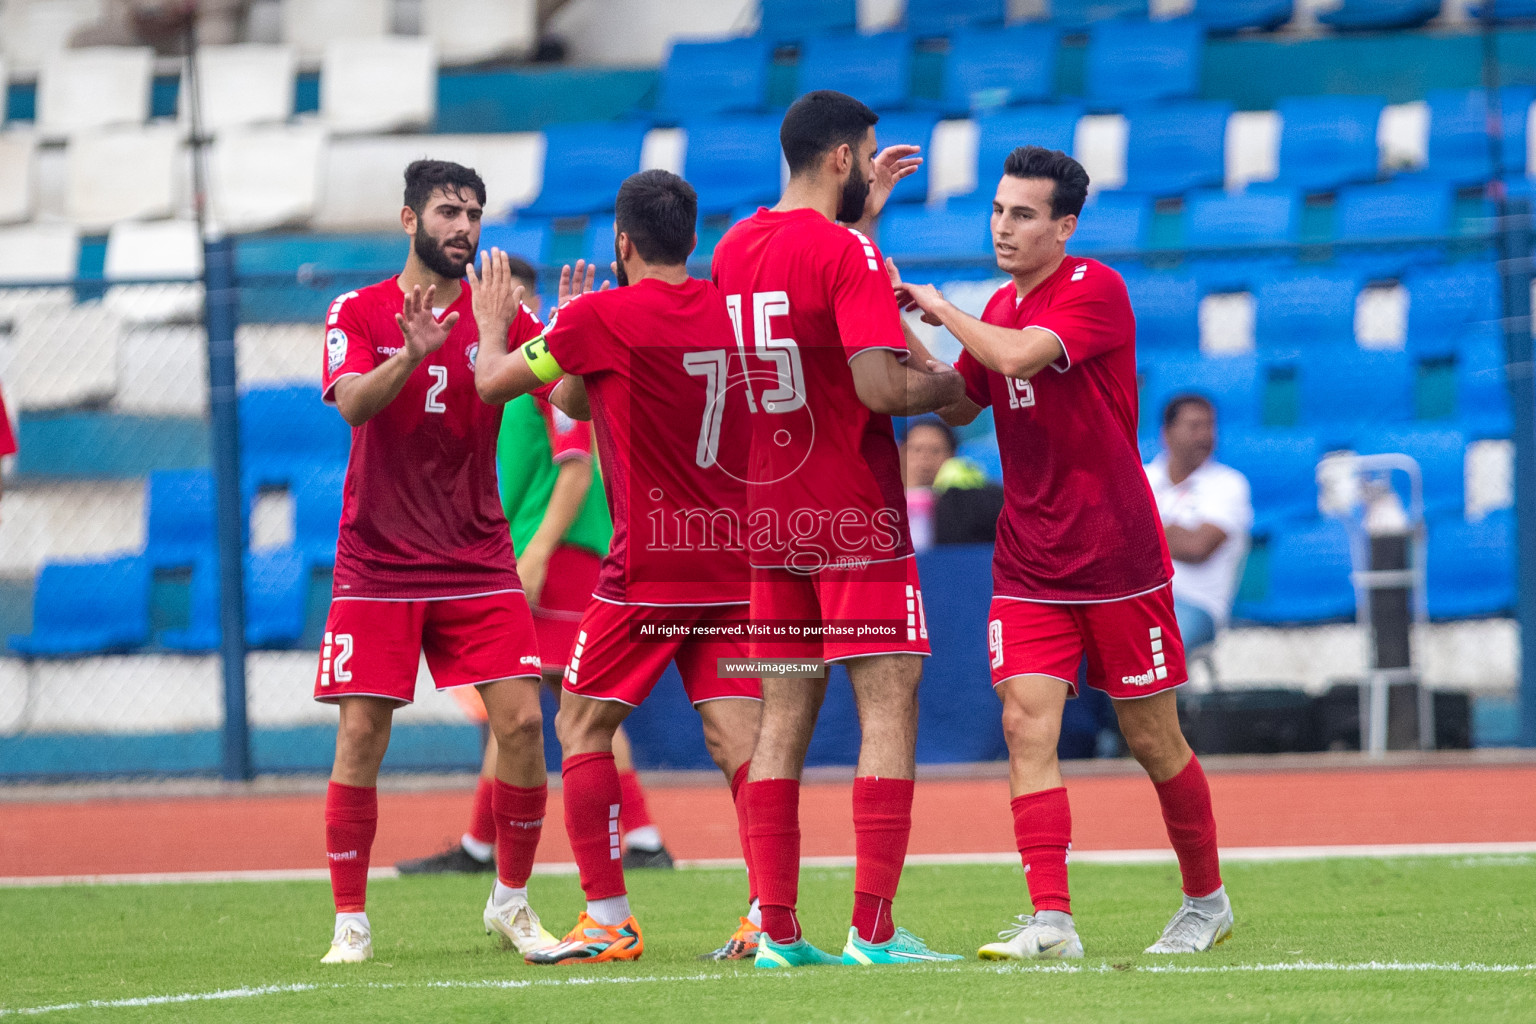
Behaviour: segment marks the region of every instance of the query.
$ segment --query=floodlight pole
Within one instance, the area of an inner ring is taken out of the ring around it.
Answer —
[[[195,13],[186,24],[186,87],[190,122],[194,208],[203,249],[211,441],[216,499],[219,590],[220,651],[223,685],[222,778],[232,781],[245,781],[252,777],[247,709],[245,623],[243,583],[246,522],[240,480],[237,371],[234,340],[239,303],[233,242],[206,221],[207,184],[204,159],[206,143],[201,126]]]

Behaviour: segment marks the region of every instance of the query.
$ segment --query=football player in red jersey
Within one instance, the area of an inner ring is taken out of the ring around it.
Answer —
[[[713,274],[733,316],[738,352],[749,369],[744,393],[752,417],[748,494],[753,627],[812,630],[789,642],[753,640],[753,655],[844,662],[851,678],[863,734],[852,805],[857,859],[853,920],[840,961],[846,963],[909,963],[945,959],[892,920],[891,909],[910,836],[919,679],[929,644],[906,512],[900,464],[890,416],[928,412],[961,399],[964,383],[949,367],[930,368],[925,352],[911,358],[880,256],[866,231],[899,180],[917,167],[917,146],[896,145],[876,153],[876,115],[856,98],[819,90],[796,100],[782,121],[781,142],[791,177],[780,203],[732,226],[714,251]],[[800,854],[799,780],[827,681],[797,672],[793,677],[765,677],[763,721],[747,784],[749,828],[763,914],[757,967],[785,967],[839,961],[804,940],[795,912]]]
[[[335,299],[328,312],[322,394],[353,428],[335,565],[334,588],[314,690],[316,700],[340,705],[335,762],[326,801],[326,841],[338,922],[326,963],[355,962],[372,957],[371,930],[365,911],[367,872],[377,821],[376,781],[396,708],[411,704],[423,652],[437,688],[477,686],[500,747],[492,802],[496,818],[497,878],[483,915],[485,927],[525,954],[554,941],[528,903],[527,886],[546,806],[537,645],[497,488],[495,448],[502,410],[483,403],[475,390],[475,362],[480,341],[465,275],[478,241],[486,188],[478,174],[457,164],[423,160],[407,167],[401,223],[412,245],[402,274]],[[537,336],[543,326],[524,308],[500,326],[515,344]]]
[[[737,340],[723,300],[711,282],[690,278],[685,262],[696,245],[697,196],[685,180],[662,169],[631,175],[618,191],[615,213],[618,288],[578,296],[557,310],[541,340],[552,372],[568,373],[553,393],[557,402],[573,391],[589,406],[615,528],[566,669],[557,724],[562,748],[565,819],[588,905],[562,943],[528,954],[529,963],[564,964],[635,960],[643,953],[643,936],[629,905],[619,847],[620,784],[614,761],[613,737],[625,717],[648,696],[670,661],[676,663],[688,696],[702,719],[707,748],[739,795],[758,728],[760,688],[757,679],[721,675],[719,662],[746,658],[748,567],[744,544],[745,468],[750,429],[743,392],[731,388]],[[495,403],[529,386],[525,355],[487,349],[479,366],[482,396]],[[710,957],[738,960],[756,951],[756,911],[751,906],[731,942]],[[494,253],[476,296],[507,295],[507,309],[516,302],[499,253]],[[738,826],[745,841],[744,805],[738,799]],[[501,337],[488,313],[481,328]]]
[[[959,310],[931,285],[903,284],[893,263],[889,268],[899,301],[951,332],[965,348],[957,367],[966,380],[966,397],[940,413],[953,425],[966,424],[991,405],[1003,461],[1005,500],[994,553],[994,592],[988,632],[993,684],[1003,706],[1015,830],[1035,914],[1022,917],[979,952],[986,959],[1082,957],[1084,951],[1071,916],[1066,864],[1071,818],[1056,755],[1064,701],[1075,693],[1079,662],[1087,655],[1087,683],[1112,697],[1122,734],[1153,782],[1182,874],[1184,903],[1148,952],[1174,953],[1206,950],[1230,935],[1233,912],[1220,878],[1215,822],[1207,780],[1179,728],[1174,689],[1188,679],[1171,593],[1172,568],[1162,526],[1138,453],[1135,323],[1123,280],[1110,266],[1066,253],[1088,190],[1089,177],[1077,161],[1060,152],[1027,145],[1008,155],[995,197],[990,225],[998,267],[1012,278],[993,296],[979,320]]]

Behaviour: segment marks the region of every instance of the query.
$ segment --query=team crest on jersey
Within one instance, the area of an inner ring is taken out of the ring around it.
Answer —
[[[479,348],[478,342],[473,342],[466,347],[465,352],[470,369],[474,371],[475,367]]]
[[[344,331],[339,328],[334,328],[328,331],[326,338],[327,365],[329,374],[335,374],[345,361],[348,345],[348,338]]]

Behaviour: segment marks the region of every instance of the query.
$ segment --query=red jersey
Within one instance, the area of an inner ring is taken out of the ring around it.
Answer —
[[[9,417],[2,397],[0,397],[0,456],[15,454],[18,450]]]
[[[459,319],[442,346],[415,369],[396,398],[353,432],[335,564],[333,596],[402,600],[462,597],[520,588],[508,525],[499,500],[495,452],[502,410],[481,400],[474,386],[474,363],[479,347],[468,282],[441,316],[457,311]],[[404,299],[396,277],[338,297],[328,312],[323,381],[323,400],[334,404],[334,386],[340,378],[368,373],[398,351],[404,342],[395,320]],[[508,345],[513,348],[536,336],[543,327],[525,307],[509,330]]]
[[[590,461],[592,450],[592,431],[589,423],[575,420],[550,403],[547,397],[536,395],[535,400],[538,408],[545,421],[551,447],[552,461],[557,464],[573,459]]]
[[[603,600],[623,604],[686,605],[746,603],[748,574],[744,543],[744,470],[749,427],[731,383],[735,336],[721,296],[709,282],[691,279],[678,286],[648,278],[618,289],[588,293],[566,304],[552,317],[545,338],[552,355],[564,370],[583,377],[593,414],[593,425],[614,531],[594,595]]]
[[[972,402],[993,408],[1003,469],[1005,500],[998,527],[993,566],[996,595],[1045,602],[1097,602],[1125,598],[1156,589],[1171,580],[1172,569],[1156,504],[1141,464],[1136,438],[1138,410],[1134,318],[1123,280],[1116,271],[1092,259],[1068,256],[1053,274],[1020,300],[1011,281],[994,294],[981,317],[985,323],[1013,329],[1042,328],[1059,337],[1066,356],[1026,382],[984,369],[967,351],[957,362]]]
[[[865,352],[888,348],[904,360],[908,349],[882,256],[868,238],[807,208],[782,212],[761,209],[729,230],[713,252],[713,276],[731,311],[739,354],[747,369],[745,394],[753,427],[747,496],[750,513],[749,549],[753,566],[815,570],[834,563],[888,561],[912,553],[899,458],[890,417],[870,411],[857,396],[850,361]]]

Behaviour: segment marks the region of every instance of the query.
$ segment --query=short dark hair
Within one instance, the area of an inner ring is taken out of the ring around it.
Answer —
[[[466,190],[470,191],[483,206],[488,199],[484,182],[474,170],[454,162],[424,159],[412,162],[405,170],[404,204],[420,215],[434,191],[441,189],[451,190],[455,195]]]
[[[1165,405],[1162,416],[1162,425],[1165,429],[1173,425],[1184,408],[1192,405],[1203,409],[1215,418],[1215,409],[1213,403],[1205,396],[1193,393],[1184,393],[1173,396]]]
[[[910,438],[912,432],[920,428],[928,428],[937,430],[942,434],[952,456],[957,450],[958,444],[954,430],[942,420],[935,416],[928,415],[912,419],[908,424],[905,438]]]
[[[530,290],[537,291],[538,277],[536,268],[528,261],[520,256],[509,254],[508,258],[509,268],[511,276],[521,281],[526,282]]]
[[[651,264],[672,266],[685,264],[694,247],[697,215],[697,196],[692,186],[680,176],[665,170],[655,169],[639,172],[627,178],[620,187],[615,204],[615,230],[627,235],[642,259]]]
[[[866,132],[879,121],[879,116],[864,103],[843,93],[832,90],[817,90],[800,97],[790,106],[781,123],[780,136],[781,146],[791,175],[814,170],[820,157],[846,143],[856,149]]]
[[[1079,215],[1087,198],[1090,177],[1080,163],[1062,151],[1030,145],[1016,148],[1005,159],[1004,174],[1011,177],[1047,179],[1055,182],[1051,198],[1051,214],[1053,219],[1059,219],[1068,214]]]

